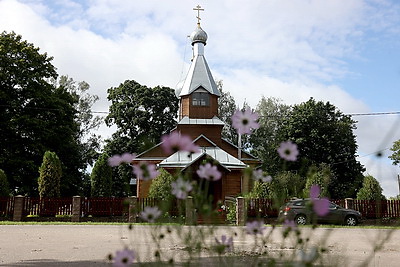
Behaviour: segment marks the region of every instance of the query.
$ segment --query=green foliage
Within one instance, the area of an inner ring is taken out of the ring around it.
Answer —
[[[0,171],[0,196],[9,196],[10,194],[9,184],[7,178],[6,174],[5,173],[1,168]]]
[[[354,197],[361,186],[362,182],[364,168],[356,159],[357,146],[353,130],[356,129],[355,123],[350,116],[345,115],[336,109],[336,107],[329,103],[317,102],[312,97],[309,101],[295,106],[288,116],[283,119],[282,125],[279,129],[278,140],[283,141],[290,140],[298,145],[300,154],[299,159],[295,162],[288,163],[285,167],[289,170],[297,171],[302,176],[306,176],[310,166],[317,165],[324,163],[330,167],[336,179],[331,180],[328,188],[331,198],[338,199],[348,197]]]
[[[278,99],[272,97],[268,98],[262,97],[257,106],[256,111],[259,115],[259,121],[260,126],[250,137],[250,142],[253,154],[263,161],[263,168],[270,173],[274,174],[282,170],[278,153],[277,152],[277,148],[282,140],[277,137],[278,133],[284,119],[288,114],[290,110],[290,106],[284,104]]]
[[[96,162],[92,170],[91,177],[91,197],[108,197],[112,196],[112,170],[107,161],[109,157],[106,153],[102,153]]]
[[[46,151],[43,157],[43,161],[41,167],[40,165],[39,171],[38,188],[40,197],[60,197],[60,186],[62,174],[62,169],[61,162],[56,153],[48,151]]]
[[[312,185],[319,185],[319,186],[321,190],[320,197],[329,197],[328,185],[333,178],[333,174],[331,171],[330,167],[326,164],[320,164],[318,167],[314,166],[310,167],[308,172],[305,187],[303,191],[303,197],[307,199],[310,195],[310,189]]]
[[[57,73],[51,62],[53,58],[41,53],[34,45],[22,40],[21,36],[11,33],[2,32],[0,36],[0,133],[2,139],[0,143],[0,165],[8,175],[10,186],[15,194],[34,195],[38,194],[37,181],[31,177],[37,177],[37,171],[41,164],[43,156],[46,151],[54,151],[63,163],[63,170],[64,178],[61,183],[61,194],[70,196],[78,193],[82,189],[83,173],[92,156],[93,147],[91,137],[83,139],[83,133],[90,128],[90,121],[96,121],[88,117],[88,107],[96,100],[83,94],[88,88],[87,84],[80,84],[76,89],[71,79],[63,78],[57,83]]]
[[[283,203],[285,199],[301,196],[305,183],[305,179],[297,173],[288,171],[283,171],[273,176],[272,185],[272,193],[271,197],[275,199],[280,203]]]
[[[263,182],[255,182],[250,193],[245,197],[252,198],[260,198],[269,199],[273,197],[273,191],[272,185],[271,183]]]
[[[169,200],[172,198],[171,188],[171,184],[175,179],[175,177],[162,168],[159,169],[159,174],[152,182],[149,191],[149,197],[154,198]]]
[[[105,152],[111,155],[127,152],[132,153],[140,153],[159,143],[162,135],[168,133],[175,127],[178,108],[178,100],[173,89],[159,86],[151,88],[141,85],[135,81],[128,80],[118,86],[108,89],[108,100],[111,101],[110,112],[105,121],[108,126],[115,125],[118,130],[112,135],[112,139],[106,140]],[[127,177],[132,177],[131,170],[127,170],[123,168],[113,168],[113,178],[120,186],[115,190],[119,197],[128,194],[126,184]]]
[[[364,178],[362,187],[357,194],[357,199],[362,200],[382,200],[386,199],[384,195],[381,193],[383,192],[382,188],[380,184],[373,176],[369,175],[368,175],[364,177]]]
[[[398,140],[394,142],[392,147],[391,150],[393,153],[388,157],[393,161],[393,165],[399,165],[400,163],[400,140]]]
[[[222,131],[222,138],[226,139],[237,145],[238,137],[236,130],[231,126],[232,124],[231,118],[237,108],[236,102],[229,92],[223,90],[223,84],[222,80],[216,81],[216,83],[221,95],[218,100],[218,116],[225,124],[225,125]]]

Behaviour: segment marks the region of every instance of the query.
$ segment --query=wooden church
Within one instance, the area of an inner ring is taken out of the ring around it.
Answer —
[[[138,155],[133,164],[143,161],[155,164],[173,174],[178,171],[189,172],[193,179],[198,179],[196,171],[204,159],[212,159],[222,174],[222,178],[211,183],[210,193],[214,195],[214,201],[222,200],[227,196],[236,196],[241,193],[247,193],[250,188],[250,181],[241,172],[248,166],[254,167],[260,163],[256,158],[244,151],[239,152],[238,146],[222,138],[221,133],[225,123],[218,118],[218,98],[222,95],[218,89],[204,55],[204,50],[207,40],[207,34],[200,26],[199,16],[197,26],[190,36],[193,52],[193,57],[189,71],[181,87],[176,89],[176,94],[179,99],[179,121],[173,131],[190,136],[195,144],[200,147],[200,153],[189,154],[185,152],[178,152],[171,154],[166,154],[161,147],[161,143]],[[151,181],[137,180],[137,196],[141,198],[147,197]]]

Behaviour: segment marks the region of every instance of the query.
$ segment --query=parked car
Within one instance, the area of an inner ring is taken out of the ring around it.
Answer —
[[[298,225],[302,225],[313,222],[321,223],[338,224],[342,224],[350,226],[354,226],[361,222],[362,216],[360,212],[352,209],[346,209],[334,203],[330,202],[329,209],[329,213],[324,216],[319,216],[313,211],[310,199],[296,199],[288,202],[283,206],[280,209],[278,217],[278,221],[282,222],[286,220],[293,221]]]

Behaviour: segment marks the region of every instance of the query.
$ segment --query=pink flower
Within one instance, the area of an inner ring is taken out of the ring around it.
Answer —
[[[136,165],[133,165],[133,172],[136,176],[138,179],[145,180],[151,180],[158,176],[158,171],[156,170],[156,166],[153,164],[147,164],[146,162],[142,162]]]
[[[247,222],[246,225],[246,232],[249,234],[255,235],[259,234],[262,235],[264,230],[267,228],[265,227],[264,226],[264,222],[262,221],[255,221],[251,222]]]
[[[124,163],[128,164],[132,162],[132,160],[136,158],[136,156],[135,154],[125,153],[121,155],[116,154],[109,158],[108,161],[108,165],[112,167],[118,166],[123,163]]]
[[[133,251],[128,249],[123,249],[125,250],[117,251],[116,252],[116,257],[115,255],[113,266],[119,267],[123,267],[130,266],[134,259],[134,253]]]
[[[221,251],[221,253],[228,251],[229,252],[233,250],[233,239],[231,236],[228,240],[226,235],[222,235],[221,237],[221,241],[216,238],[215,239],[216,242],[218,247],[222,248]]]
[[[221,174],[217,169],[217,166],[214,166],[209,163],[204,164],[206,165],[200,165],[199,168],[196,173],[197,173],[199,177],[204,179],[212,181],[216,181],[220,179],[222,175]]]
[[[313,209],[319,217],[320,216],[324,216],[328,214],[329,212],[329,207],[330,203],[328,199],[326,198],[318,198],[320,194],[320,190],[321,192],[319,185],[312,185],[310,189],[310,197],[313,204]]]
[[[268,175],[265,175],[263,171],[260,169],[256,170],[254,170],[253,173],[253,178],[255,181],[264,182],[270,182],[272,181],[272,177]]]
[[[157,218],[160,217],[161,213],[161,211],[156,207],[152,207],[146,206],[142,212],[141,212],[139,216],[144,220],[151,223],[154,223]]]
[[[180,176],[177,180],[172,182],[171,184],[172,190],[172,194],[176,196],[179,199],[184,199],[186,198],[188,194],[192,189],[193,188],[191,183],[182,179]]]
[[[180,151],[186,151],[190,153],[196,153],[199,151],[199,147],[193,143],[193,142],[189,136],[185,135],[181,135],[180,133],[176,132],[172,132],[171,134],[162,136],[162,142],[161,146],[166,153],[169,154]]]
[[[258,117],[259,117],[257,113],[253,113],[249,107],[248,109],[247,109],[243,112],[239,110],[236,111],[233,115],[231,119],[232,119],[232,126],[237,130],[238,134],[251,134],[251,133],[253,129],[257,129],[259,128],[259,124],[257,122]]]
[[[317,215],[320,216],[324,216],[328,214],[329,213],[329,209],[330,203],[328,199],[326,198],[322,198],[320,199],[316,199],[312,200],[313,202],[313,208]]]
[[[296,144],[290,141],[286,141],[281,143],[279,148],[277,150],[278,152],[280,157],[288,161],[296,161],[299,154],[298,148]]]

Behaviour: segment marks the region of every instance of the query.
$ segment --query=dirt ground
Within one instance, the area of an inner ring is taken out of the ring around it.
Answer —
[[[127,225],[0,225],[0,266],[111,266],[107,261],[107,255],[125,247],[133,248],[140,262],[155,262],[154,253],[156,249],[152,240],[152,235],[157,232],[157,238],[162,233],[164,238],[159,242],[162,259],[168,260],[173,259],[175,263],[183,262],[187,255],[186,246],[180,236],[191,234],[187,242],[195,240],[200,228],[202,233],[209,231],[207,227],[194,228],[190,227],[184,227],[179,230],[172,226],[167,227],[136,225],[130,231]],[[310,238],[309,247],[316,246],[327,248],[322,259],[324,265],[339,266],[400,266],[400,230],[349,228],[318,228],[314,230],[310,228],[301,228],[302,238]],[[279,226],[274,230],[267,228],[264,234],[265,238],[270,233],[268,240],[264,245],[259,239],[256,246],[254,237],[245,234],[243,227],[218,226],[213,229],[213,235],[207,235],[206,242],[210,244],[215,244],[215,237],[219,238],[223,235],[233,236],[235,254],[231,257],[219,258],[211,255],[207,249],[201,249],[201,261],[196,261],[194,265],[207,266],[256,266],[258,261],[281,255],[297,257],[298,252],[294,247],[295,239],[293,233],[283,241],[282,230]],[[254,257],[260,251],[266,251],[269,255],[260,257]],[[377,252],[376,246],[381,247]]]

